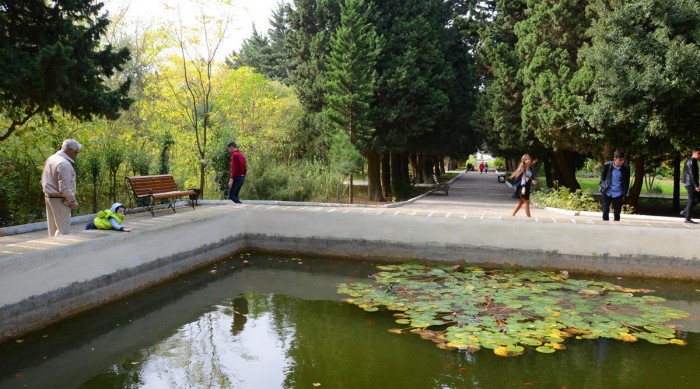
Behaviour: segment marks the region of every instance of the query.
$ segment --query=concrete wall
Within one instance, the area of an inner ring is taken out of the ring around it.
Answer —
[[[692,242],[696,235],[694,230],[605,225],[590,225],[471,219],[458,215],[398,211],[384,208],[345,208],[248,205],[244,207],[222,207],[214,212],[193,212],[168,216],[172,223],[156,228],[123,233],[57,248],[11,257],[0,261],[0,341],[9,339],[172,278],[195,268],[217,261],[224,255],[250,249],[301,254],[396,261],[409,259],[464,262],[485,265],[523,267],[581,272],[699,280],[700,272],[696,247],[672,242]]]

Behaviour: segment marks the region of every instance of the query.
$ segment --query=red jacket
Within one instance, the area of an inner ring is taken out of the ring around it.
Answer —
[[[230,165],[230,174],[231,180],[239,176],[245,176],[247,171],[246,168],[246,159],[244,155],[237,149],[231,154]]]

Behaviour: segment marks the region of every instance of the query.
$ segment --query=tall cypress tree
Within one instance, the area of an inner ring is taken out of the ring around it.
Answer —
[[[330,32],[336,30],[340,22],[340,9],[338,0],[295,0],[293,9],[289,16],[289,21],[291,30],[288,36],[288,52],[294,66],[290,76],[291,81],[305,110],[305,114],[300,123],[300,130],[306,134],[309,140],[306,145],[308,149],[301,151],[310,156],[323,157],[325,153],[322,140],[323,130],[323,117],[322,113],[326,101],[325,96],[327,91],[326,78],[326,66],[330,49]]]
[[[273,10],[272,17],[270,20],[271,27],[268,31],[271,52],[270,53],[271,58],[270,61],[271,69],[269,77],[274,80],[279,81],[287,85],[290,85],[290,74],[293,69],[293,63],[289,56],[287,46],[288,37],[290,33],[289,18],[291,11],[290,5],[279,3],[277,9]]]
[[[370,115],[370,105],[373,99],[376,80],[375,64],[380,48],[380,40],[374,27],[370,22],[370,15],[375,13],[372,4],[368,4],[363,0],[345,0],[341,10],[341,24],[331,38],[331,49],[329,57],[327,76],[327,85],[328,89],[326,115],[329,120],[329,126],[332,131],[342,131],[348,134],[352,145],[366,155],[373,149],[374,131]],[[381,191],[369,189],[370,199],[374,200],[372,193],[381,195]],[[351,173],[350,178],[350,202],[353,198]],[[369,179],[370,186],[379,184]]]
[[[385,39],[384,49],[379,57],[377,67],[379,78],[375,108],[375,124],[385,149],[395,154],[392,158],[391,182],[393,195],[401,197],[407,194],[410,183],[407,169],[408,161],[407,150],[411,147],[411,143],[435,128],[438,118],[448,113],[449,107],[448,85],[453,80],[454,74],[445,58],[446,36],[445,29],[450,15],[448,5],[438,0],[388,0],[377,3],[380,16],[377,30]]]

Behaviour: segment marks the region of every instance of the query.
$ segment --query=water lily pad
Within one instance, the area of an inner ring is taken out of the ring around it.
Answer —
[[[396,315],[396,323],[411,326],[401,333],[409,330],[441,347],[474,351],[483,348],[498,350],[498,355],[513,356],[524,352],[523,346],[537,347],[538,351],[547,353],[565,349],[566,338],[595,339],[602,337],[630,342],[641,338],[656,344],[685,344],[675,329],[664,325],[669,319],[687,317],[686,312],[663,306],[664,299],[653,296],[634,296],[651,290],[628,289],[610,283],[569,278],[568,274],[519,270],[495,271],[459,266],[429,266],[417,264],[381,265],[377,274],[371,276],[374,280],[374,284],[350,283],[338,285],[338,292],[352,297],[346,301],[370,312],[386,309],[400,313]]]

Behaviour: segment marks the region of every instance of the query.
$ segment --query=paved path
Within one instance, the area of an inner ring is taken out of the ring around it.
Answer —
[[[700,228],[699,225],[691,225],[683,223],[683,218],[663,217],[640,215],[621,215],[621,222],[607,222],[602,220],[601,212],[580,212],[552,209],[544,209],[531,206],[531,218],[527,218],[522,208],[514,218],[511,214],[518,200],[511,198],[512,190],[507,184],[498,182],[496,173],[481,174],[477,172],[464,172],[453,181],[448,196],[439,193],[423,197],[409,204],[401,206],[400,209],[411,209],[425,211],[435,211],[465,214],[470,218],[495,219],[524,221],[538,223],[562,223],[610,225],[628,225],[667,228]]]
[[[496,173],[479,174],[478,172],[466,172],[459,175],[451,184],[449,196],[440,193],[424,196],[391,209],[391,214],[402,214],[438,217],[513,221],[539,223],[566,223],[608,226],[612,224],[622,226],[642,226],[652,228],[700,229],[699,225],[684,224],[682,218],[659,217],[639,215],[623,215],[621,222],[603,222],[599,213],[590,213],[576,214],[572,211],[561,211],[531,207],[531,218],[527,218],[522,208],[516,217],[510,215],[517,201],[511,197],[511,189],[506,184],[498,182]],[[73,235],[49,238],[45,229],[8,236],[0,236],[0,259],[11,257],[19,254],[68,245],[113,234],[122,234],[114,231],[84,230],[85,221],[72,226]],[[171,223],[171,218],[204,218],[220,206],[236,206],[226,201],[218,203],[212,202],[207,205],[201,205],[194,211],[189,207],[181,207],[176,214],[169,210],[159,210],[154,218],[148,212],[132,215],[128,215],[124,224],[134,228],[135,233],[140,230],[157,229],[159,225]],[[242,206],[280,206],[278,202],[250,201]],[[327,206],[342,209],[344,205],[335,204]],[[317,208],[320,204],[308,204],[309,208]],[[356,205],[353,211],[360,211]],[[368,210],[378,208],[367,206]],[[297,202],[294,206],[302,205]]]

